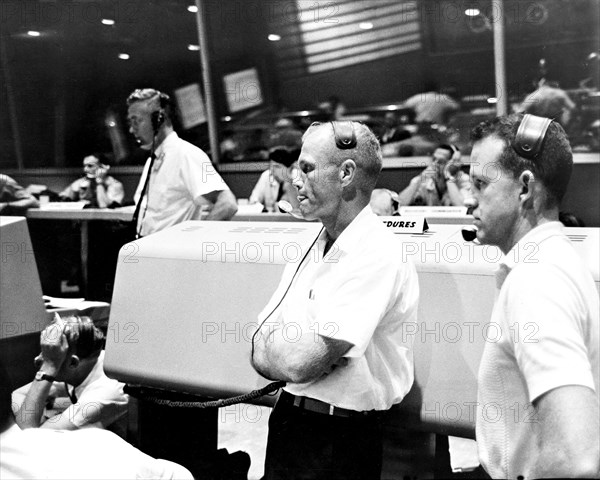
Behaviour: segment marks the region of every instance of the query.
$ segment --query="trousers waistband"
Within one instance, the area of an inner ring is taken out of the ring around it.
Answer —
[[[284,403],[304,410],[327,415],[349,418],[352,417],[358,417],[363,418],[368,416],[380,413],[374,410],[370,411],[358,411],[341,408],[319,400],[303,396],[297,396],[283,390],[279,398],[279,401]]]

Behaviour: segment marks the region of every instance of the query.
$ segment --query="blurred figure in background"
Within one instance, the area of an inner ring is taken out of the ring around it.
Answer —
[[[438,205],[451,206],[463,206],[464,200],[469,196],[470,184],[469,176],[461,170],[462,165],[460,161],[461,153],[455,145],[442,144],[435,149],[432,159],[432,163],[419,175],[413,178],[407,187],[398,194],[399,206],[418,205],[434,206]]]
[[[559,123],[563,128],[567,127],[571,119],[572,113],[576,106],[565,91],[559,88],[548,86],[542,86],[526,97],[521,106],[521,111],[527,113],[541,117],[549,118]]]
[[[119,206],[123,203],[124,195],[123,184],[108,174],[109,166],[101,160],[101,154],[92,154],[84,158],[83,163],[83,168],[85,176],[74,181],[66,189],[59,193],[61,199],[67,201],[86,201],[89,206],[102,208]]]
[[[402,108],[412,108],[415,112],[415,123],[446,124],[451,114],[459,109],[459,103],[446,94],[438,92],[438,87],[436,83],[431,81],[425,83],[425,91],[412,96],[403,102]]]
[[[382,188],[376,188],[371,194],[370,205],[374,213],[379,216],[393,216],[398,214],[398,194],[388,189]]]
[[[35,208],[39,207],[39,203],[37,199],[28,192],[11,177],[4,174],[0,174],[0,215],[23,215],[23,214],[27,208]]]
[[[270,168],[262,173],[249,198],[249,204],[259,203],[264,206],[264,211],[268,212],[279,211],[275,208],[275,204],[280,200],[285,200],[289,202],[295,210],[299,205],[297,197],[298,193],[292,182],[299,176],[296,163],[300,152],[300,148],[288,148],[281,146],[272,149],[269,155],[270,163]]]

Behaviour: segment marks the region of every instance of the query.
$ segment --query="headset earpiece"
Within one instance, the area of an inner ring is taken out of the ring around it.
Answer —
[[[161,110],[156,110],[158,111],[153,111],[151,114],[151,118],[152,124],[155,134],[157,133],[161,125],[164,123],[165,119],[165,115],[163,111]]]
[[[522,157],[531,160],[535,159],[541,152],[545,135],[549,126],[552,121],[551,119],[536,116],[529,114],[525,114],[520,124],[513,142],[512,147],[517,154]]]
[[[334,133],[334,137],[337,148],[342,149],[352,149],[356,147],[357,143],[356,135],[354,129],[354,127],[351,121],[332,121],[331,123]]]

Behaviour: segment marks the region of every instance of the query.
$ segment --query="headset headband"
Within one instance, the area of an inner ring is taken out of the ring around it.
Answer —
[[[523,118],[519,127],[515,138],[512,144],[513,148],[518,155],[529,160],[533,160],[540,154],[547,129],[552,121],[551,119],[535,116],[527,113]]]
[[[344,150],[347,149],[352,149],[356,147],[357,143],[356,135],[354,129],[354,127],[351,121],[345,121],[341,122],[337,121],[332,121],[331,123],[334,133],[334,137],[337,148]]]

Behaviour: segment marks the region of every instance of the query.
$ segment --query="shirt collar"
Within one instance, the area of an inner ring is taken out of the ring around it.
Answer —
[[[103,350],[99,355],[97,360],[94,366],[88,375],[83,382],[74,389],[76,397],[79,397],[82,391],[86,388],[93,382],[104,374],[103,367],[104,356],[105,352]]]
[[[166,147],[174,142],[179,138],[176,132],[172,130],[172,132],[168,134],[160,145],[156,148],[155,153],[155,154],[157,158],[161,156],[164,152],[165,147]]]
[[[366,229],[366,225],[371,224],[374,226],[377,222],[377,218],[368,204],[352,221],[342,232],[336,240],[335,243],[337,250],[346,251],[346,252],[350,251],[360,242],[365,231],[368,231],[371,227]],[[326,231],[324,231],[321,236],[321,240],[326,241]]]
[[[533,243],[538,245],[549,238],[555,236],[565,236],[564,226],[558,221],[553,221],[545,223],[534,228],[524,235],[500,261],[500,264],[510,271],[524,258],[528,258],[531,250],[528,246]]]

